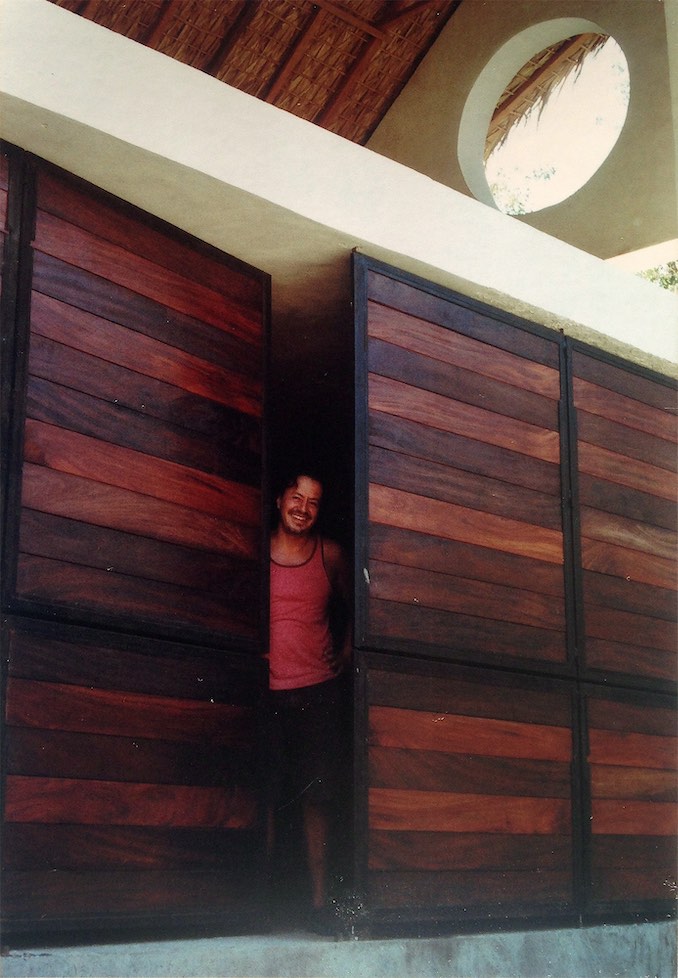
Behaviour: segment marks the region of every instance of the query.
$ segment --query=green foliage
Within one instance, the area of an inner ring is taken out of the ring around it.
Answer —
[[[673,260],[657,267],[638,273],[641,277],[673,293],[678,294],[678,260]]]

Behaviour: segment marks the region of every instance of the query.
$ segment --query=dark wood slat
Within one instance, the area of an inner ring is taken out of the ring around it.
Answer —
[[[599,833],[604,834],[676,836],[678,828],[675,802],[667,803],[654,801],[648,802],[632,800],[614,800],[593,798],[591,809],[591,830],[594,835]]]
[[[463,795],[441,792],[424,792],[383,788],[370,788],[368,801],[369,821],[371,829],[410,831],[552,835],[569,834],[571,818],[569,802],[559,799],[482,795]]]
[[[674,771],[678,754],[678,737],[664,737],[634,732],[619,732],[607,730],[599,730],[594,727],[589,729],[589,762],[593,764],[614,765],[632,768],[644,768]]]
[[[653,527],[624,517],[607,514],[593,508],[582,506],[580,512],[582,534],[587,537],[605,541],[614,545],[655,555],[669,560],[675,559],[678,552],[678,542],[675,532],[661,528]]]
[[[461,577],[388,563],[370,560],[370,594],[373,598],[470,615],[497,621],[533,626],[564,633],[565,627],[565,605],[554,598],[499,585],[466,580]]]
[[[371,483],[369,490],[369,517],[371,522],[395,526],[469,544],[487,547],[505,552],[558,564],[563,562],[562,534],[558,531],[543,527],[539,527],[493,514],[481,513],[467,508]]]
[[[674,803],[678,794],[678,772],[674,771],[639,769],[597,764],[591,768],[591,796],[598,799],[621,799],[638,801]]]
[[[55,472],[26,462],[24,466],[23,493],[22,501],[26,507],[56,515],[88,522],[186,546],[190,546],[219,553],[231,553],[241,558],[255,560],[259,549],[259,533],[253,528],[235,524],[227,524],[208,514],[200,513],[187,507],[154,499],[148,496],[100,484],[92,480]]]
[[[377,642],[388,640],[387,648],[403,648],[403,643],[429,649],[438,647],[444,650],[444,658],[453,658],[459,654],[506,655],[522,660],[539,660],[562,663],[565,659],[563,635],[553,631],[444,612],[425,608],[371,599],[369,605],[369,636]]]
[[[21,822],[160,826],[220,828],[252,828],[256,817],[256,808],[253,796],[241,788],[183,786],[40,778],[36,777],[9,776],[6,781],[5,804],[5,817],[8,822]]]
[[[486,674],[476,682],[462,678],[457,671],[447,676],[438,675],[430,666],[425,675],[369,668],[367,694],[370,705],[393,706],[436,713],[453,712],[457,715],[465,715],[567,727],[572,721],[569,695],[527,687],[510,676],[492,675],[490,683]]]
[[[594,445],[579,440],[578,447],[578,462],[580,470],[584,473],[657,496],[662,499],[675,501],[676,487],[675,476],[665,470]]]
[[[573,383],[574,401],[576,408],[662,439],[675,443],[677,434],[675,414],[674,410],[663,410],[589,382],[575,377]],[[676,403],[674,391],[673,408],[675,409]]]
[[[454,569],[457,574],[468,580],[485,581],[498,584],[510,583],[517,588],[562,599],[564,590],[562,569],[552,564],[504,553],[484,547],[477,547],[416,532],[374,523],[369,527],[369,553],[372,559],[395,563],[401,566],[420,567],[443,573]]]
[[[559,437],[557,433],[532,424],[505,417],[496,413],[472,406],[370,373],[368,399],[370,411],[379,411],[445,431],[511,450],[552,463],[558,463],[560,455]]]
[[[255,377],[261,373],[261,359],[262,337],[226,332],[189,315],[185,315],[105,279],[37,251],[34,255],[32,311],[34,318],[39,314],[41,323],[45,318],[43,309],[48,309],[52,319],[57,318],[72,331],[70,310],[75,309],[101,320],[112,323],[165,343],[171,338],[171,345],[175,348],[219,366]]]
[[[570,796],[570,766],[563,762],[500,758],[471,755],[446,754],[438,751],[408,750],[372,746],[369,751],[368,762],[369,782],[372,787],[403,788],[425,791],[453,791],[460,794],[503,794],[536,797],[545,796],[566,798]]]
[[[124,326],[109,322],[87,312],[43,296],[41,300],[32,304],[31,329],[38,334],[115,363],[152,378],[172,384],[185,390],[256,418],[260,416],[262,388],[260,377],[243,374],[238,367],[234,369],[215,364],[193,353],[184,351],[166,343],[169,335],[167,328],[163,339],[158,340]]]
[[[369,724],[368,743],[382,747],[438,751],[445,753],[569,762],[572,750],[572,737],[569,728],[494,719],[433,713],[389,707],[375,706],[369,710]]]
[[[6,720],[8,724],[17,726],[119,736],[122,730],[126,736],[199,744],[205,741],[226,747],[244,747],[252,742],[252,717],[250,711],[240,706],[177,698],[173,699],[130,692],[103,690],[13,678],[8,681]]]
[[[620,454],[675,472],[678,468],[678,459],[675,444],[629,427],[608,420],[599,416],[580,410],[577,414],[577,435],[582,441],[603,447]]]
[[[678,394],[674,383],[664,383],[631,370],[587,355],[575,349],[572,355],[572,360],[574,375],[593,384],[637,400],[644,404],[669,412],[675,411]]]
[[[49,339],[34,332],[31,337],[29,356],[29,372],[32,376],[47,380],[57,381],[61,385],[169,423],[173,426],[186,429],[209,437],[223,455],[241,454],[258,457],[260,453],[260,424],[258,420],[198,395],[191,394],[181,388],[141,374]]]
[[[239,864],[253,861],[254,841],[252,833],[242,829],[231,830],[124,826],[70,825],[7,823],[4,851],[5,870],[36,871],[47,869],[107,870],[122,868],[128,871],[141,869],[150,871],[183,868],[196,870],[220,868],[237,868]]]
[[[600,870],[592,880],[592,898],[607,904],[614,903],[623,906],[629,899],[629,894],[633,894],[634,902],[645,900],[664,900],[671,905],[671,913],[675,899],[672,887],[667,881],[666,867],[652,867],[651,869],[629,870]]]
[[[519,368],[524,367],[524,360],[516,364],[513,383],[507,383],[441,360],[419,354],[414,351],[371,337],[368,346],[368,371],[453,399],[552,430],[559,430],[558,404],[553,400],[516,385],[520,382]],[[449,345],[455,346],[456,334],[448,334]],[[487,358],[479,363],[474,360],[474,368],[478,371]],[[491,360],[496,371],[496,354]],[[457,360],[463,363],[465,358],[461,354]]]
[[[678,510],[674,502],[602,479],[579,473],[579,495],[581,504],[674,531],[678,530]]]
[[[676,850],[674,841],[670,837],[660,836],[612,836],[596,835],[592,841],[592,868],[596,876],[612,869],[628,869],[651,870],[656,866],[674,867],[676,860]]]
[[[101,441],[93,437],[66,430],[28,418],[25,425],[24,444],[24,459],[60,472],[87,477],[96,473],[97,481],[136,492],[143,492],[156,498],[183,505],[189,504],[190,508],[214,515],[221,519],[259,527],[261,519],[261,497],[257,489],[176,463],[151,457],[146,454]]]
[[[571,856],[572,841],[568,836],[542,836],[493,833],[490,839],[487,834],[392,831],[373,830],[369,836],[369,868],[374,871],[416,870],[434,873],[443,873],[452,871],[545,872],[567,868]]]
[[[120,614],[123,608],[127,617],[175,626],[191,625],[253,640],[259,635],[259,599],[249,606],[236,602],[229,606],[224,596],[203,593],[192,588],[145,580],[102,570],[79,566],[52,559],[21,554],[18,558],[16,592],[21,598],[57,606],[76,607],[80,612]]]
[[[37,190],[38,207],[52,215],[127,249],[133,246],[134,252],[183,276],[190,275],[191,279],[223,294],[246,309],[253,318],[261,313],[261,276],[250,269],[247,274],[236,268],[235,264],[208,253],[204,245],[196,240],[186,244],[169,235],[145,225],[138,216],[124,213],[117,203],[109,205],[100,198],[95,198],[89,193],[79,191],[69,182],[43,170],[38,173]]]
[[[560,499],[543,493],[510,484],[510,479],[503,481],[492,479],[462,471],[453,466],[441,464],[381,449],[373,446],[369,451],[369,481],[409,492],[420,493],[425,486],[427,496],[440,500],[452,502],[469,508],[559,530],[563,529]]]
[[[584,591],[588,605],[611,608],[632,613],[642,614],[668,621],[675,621],[676,613],[676,597],[674,591],[593,572],[585,571],[583,575]]]
[[[453,296],[436,296],[408,283],[401,283],[375,270],[369,270],[368,275],[368,298],[385,306],[479,339],[490,345],[536,362],[546,364],[557,370],[559,366],[559,350],[557,342],[521,329],[507,331],[505,320],[496,319],[484,312],[457,303]],[[554,389],[559,385],[554,382]]]
[[[650,705],[621,702],[611,699],[599,697],[590,697],[587,702],[587,710],[591,727],[615,731],[632,731],[660,736],[672,737],[676,732],[676,715],[673,710],[654,702]]]
[[[676,649],[676,623],[622,611],[586,604],[585,611],[585,620],[587,636],[661,650],[673,654]]]
[[[529,915],[543,915],[554,904],[567,904],[573,897],[571,871],[566,869],[552,872],[483,872],[479,871],[455,872],[399,872],[371,873],[368,880],[368,897],[372,907],[389,909],[422,907],[428,910],[438,907],[455,910],[467,919],[470,911],[476,906],[485,921],[496,915],[497,919],[505,920],[508,905],[514,913],[520,913],[522,908]]]
[[[616,546],[606,542],[594,540],[583,537],[581,542],[582,558],[582,566],[584,570],[597,572],[666,589],[675,590],[677,585],[677,573],[675,561]]]
[[[678,680],[678,665],[675,654],[628,644],[588,638],[586,642],[586,663],[591,668],[668,681],[674,683]]]
[[[225,608],[255,609],[259,600],[261,585],[258,563],[239,559],[226,555],[193,550],[130,534],[30,510],[25,509],[21,512],[19,549],[22,554],[44,557],[119,574],[178,586],[218,597]]]
[[[195,744],[191,744],[112,735],[98,735],[16,727],[11,727],[6,730],[7,773],[55,778],[212,786],[241,784],[253,789],[256,775],[251,746],[227,748],[204,742],[197,751]]]
[[[220,452],[221,446],[206,436],[197,435],[182,427],[167,423],[114,403],[108,403],[51,382],[29,377],[27,400],[28,416],[35,420],[71,430],[108,443],[144,453],[155,459],[163,459],[237,482],[255,486],[260,476],[260,457],[248,452]]]
[[[372,410],[368,419],[370,445],[419,458],[447,464],[453,459],[455,468],[490,478],[508,481],[511,485],[520,486],[554,496],[560,496],[560,471],[558,466],[520,453],[478,441],[472,436],[464,437],[422,424]]]
[[[262,324],[252,318],[252,314],[213,288],[203,285],[180,272],[176,272],[43,212],[37,211],[34,245],[35,249],[131,290],[153,301],[162,303],[182,314],[197,318],[223,331],[258,338]]]

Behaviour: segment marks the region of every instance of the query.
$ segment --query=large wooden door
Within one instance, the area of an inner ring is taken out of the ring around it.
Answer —
[[[268,277],[21,153],[9,168],[9,194],[17,216],[4,275],[17,293],[11,311],[5,303],[4,336],[11,337],[16,357],[5,366],[4,385],[12,410],[6,479],[3,651],[5,687],[4,917],[7,931],[236,920],[259,912],[262,821],[258,803],[256,709],[263,678],[261,655],[267,624],[263,490],[264,393],[269,288]]]

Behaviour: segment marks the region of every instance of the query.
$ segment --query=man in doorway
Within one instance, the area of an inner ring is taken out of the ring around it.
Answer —
[[[345,722],[346,685],[345,672],[350,660],[351,640],[348,613],[343,614],[341,625],[333,630],[331,608],[339,602],[347,613],[349,593],[347,565],[343,549],[334,541],[321,536],[317,527],[324,487],[317,476],[306,470],[289,479],[277,500],[277,523],[270,540],[270,643],[269,647],[270,729],[271,786],[275,803],[279,806],[283,779],[292,800],[300,800],[313,912],[318,916],[327,905],[328,846],[332,816],[342,790],[342,765],[347,753],[349,735]],[[269,853],[273,849],[275,813],[272,805],[269,814]]]

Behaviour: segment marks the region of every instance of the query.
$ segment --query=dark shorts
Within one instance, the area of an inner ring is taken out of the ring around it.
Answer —
[[[304,797],[318,804],[335,801],[345,788],[351,734],[347,677],[342,676],[316,685],[291,690],[269,691],[266,742],[269,803],[275,807],[289,805]]]

